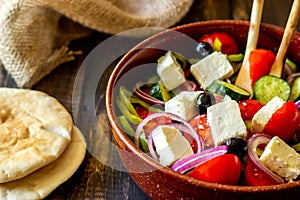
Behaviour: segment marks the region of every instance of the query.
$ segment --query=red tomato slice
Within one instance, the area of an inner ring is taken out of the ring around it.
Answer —
[[[198,41],[199,42],[207,42],[212,46],[214,46],[214,42],[217,37],[220,41],[222,45],[221,48],[221,52],[228,55],[233,54],[238,54],[238,47],[237,43],[234,38],[233,38],[226,33],[222,32],[214,32],[216,33],[207,34],[203,35]]]
[[[251,50],[249,57],[250,74],[250,78],[251,86],[253,87],[256,81],[260,79],[263,76],[267,75],[269,72],[275,60],[275,56],[276,57],[274,53],[268,50],[262,49],[256,49],[252,51]]]
[[[214,144],[211,132],[210,127],[208,124],[207,119],[207,114],[201,114],[203,115],[199,115],[190,120],[189,122],[193,128],[202,138],[204,141],[204,146],[207,147],[213,146]],[[194,140],[191,145],[192,147],[197,149],[196,143]]]
[[[232,185],[236,185],[239,179],[241,171],[241,163],[237,155],[231,154],[225,154],[220,156],[219,156],[207,161],[203,163],[198,166],[188,174],[190,176],[197,179],[209,182],[223,184]]]
[[[274,113],[273,114],[271,118],[265,126],[264,129],[264,133],[268,134],[272,136],[277,136],[281,138],[282,140],[287,141],[291,139],[295,133],[299,126],[299,119],[298,114],[299,116],[298,110],[294,102],[290,100],[291,101],[285,102],[281,108],[280,108]]]
[[[276,184],[276,181],[275,181],[268,175],[259,169],[254,166],[251,162],[248,162],[247,167],[246,165],[245,176],[245,180],[247,185],[252,186],[263,186],[272,185]]]
[[[170,118],[168,117],[157,117],[159,118],[155,118],[149,121],[143,128],[146,134],[148,134],[155,128],[160,125],[170,123],[172,122]]]
[[[256,100],[250,99],[252,100],[244,100],[239,102],[238,104],[240,109],[241,115],[243,120],[251,120],[253,117],[264,105],[260,102]]]
[[[145,119],[150,113],[150,111],[144,107],[140,105],[136,105],[138,106],[135,106],[135,109],[138,115],[143,119]]]

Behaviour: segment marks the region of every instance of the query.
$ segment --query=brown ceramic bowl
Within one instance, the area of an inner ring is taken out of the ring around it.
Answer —
[[[185,34],[195,40],[206,33],[223,31],[236,38],[242,53],[245,47],[249,25],[248,21],[217,20],[219,21],[208,21],[189,24],[176,27],[171,30],[167,30],[159,33],[145,40],[135,47],[124,56],[114,69],[109,80],[106,95],[106,104],[108,116],[112,129],[114,139],[119,147],[122,160],[134,180],[145,193],[154,199],[186,199],[229,200],[240,199],[244,200],[271,199],[300,199],[300,181],[278,185],[260,187],[221,185],[197,180],[175,172],[168,168],[163,167],[152,159],[138,148],[134,144],[121,129],[116,120],[114,104],[114,90],[118,83],[126,73],[143,65],[151,71],[156,66],[153,64],[147,65],[147,63],[155,63],[160,56],[167,50],[177,50],[184,54],[194,53],[190,51],[192,43],[189,39],[185,39]],[[283,33],[283,28],[274,25],[262,24],[260,31],[258,46],[264,48],[276,51],[278,49]],[[300,67],[300,34],[296,33],[287,53],[289,58],[295,61]],[[143,74],[128,77],[135,82],[142,78]],[[148,73],[144,70],[144,77]]]

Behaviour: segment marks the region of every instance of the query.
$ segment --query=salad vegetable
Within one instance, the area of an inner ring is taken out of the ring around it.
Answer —
[[[215,32],[213,33],[204,35],[197,41],[202,42],[206,42],[210,44],[213,48],[213,49],[221,52],[224,54],[230,55],[233,54],[237,54],[239,53],[238,48],[238,46],[235,40],[229,35],[223,32]]]
[[[210,182],[222,184],[234,185],[238,182],[241,170],[241,162],[239,158],[235,155],[233,154],[225,154],[213,158],[199,165],[192,171],[188,173],[188,176],[205,181]]]
[[[265,76],[264,76],[257,81],[254,85],[254,95],[256,99],[264,104],[265,104],[270,101],[270,100],[276,96],[277,96],[281,98],[286,101],[290,98],[290,87],[288,83],[284,80],[275,76],[269,75]]]
[[[264,49],[256,49],[252,51],[251,50],[249,57],[250,78],[251,86],[253,87],[255,82],[257,81],[262,77],[269,74],[269,72],[274,62],[275,58],[276,57],[274,53],[268,50]]]
[[[237,43],[232,37],[222,31],[199,36],[196,50],[198,57],[189,60],[176,52],[168,51],[157,60],[157,74],[148,80],[137,80],[132,89],[125,85],[119,86],[116,100],[118,119],[120,125],[137,146],[145,152],[149,152],[150,156],[162,165],[166,166],[175,171],[200,180],[221,184],[258,186],[279,184],[300,179],[300,113],[300,92],[299,88],[300,76],[298,66],[288,59],[282,77],[276,77],[268,74],[275,60],[275,53],[266,49],[256,49],[251,51],[249,57],[250,80],[253,91],[253,96],[244,88],[233,84],[244,56],[239,50]],[[287,152],[293,159],[288,156],[282,156]]]

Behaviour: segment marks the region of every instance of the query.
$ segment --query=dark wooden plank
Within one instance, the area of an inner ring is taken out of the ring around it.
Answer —
[[[291,7],[293,0],[277,1],[275,2],[271,0],[265,0],[264,10],[263,15],[263,22],[269,23],[271,24],[278,25],[284,27],[288,18]]]
[[[113,199],[128,199],[131,192],[129,191],[134,191],[135,199],[148,199],[148,197],[137,187],[123,167],[121,167],[121,161],[113,143],[111,134],[106,114],[104,96],[108,79],[119,57],[112,58],[105,53],[107,53],[113,56],[116,55],[122,55],[123,47],[134,46],[139,40],[122,37],[116,39],[110,42],[116,42],[104,45],[106,41],[101,39],[98,41],[105,47],[99,46],[93,53],[88,56],[82,66],[82,67],[86,67],[85,71],[85,80],[82,86],[82,96],[76,123],[85,134],[89,132],[89,133],[86,137],[88,144],[88,149],[93,155],[95,162],[98,166],[96,175],[90,176],[88,180],[92,182],[102,182],[102,184],[88,184],[88,188],[91,192],[84,193],[84,197],[88,198]],[[97,121],[89,118],[91,112],[97,111]],[[104,70],[104,71],[100,78],[94,75],[100,72],[99,70]],[[117,165],[118,169],[114,169]]]
[[[280,26],[285,27],[287,20],[288,16],[289,16],[293,0],[279,0],[275,1],[269,0],[265,0],[264,3],[263,13],[262,18],[262,23],[267,23]],[[231,4],[230,8],[232,9],[232,13],[233,19],[248,20],[250,19],[252,4],[253,0],[231,0]],[[300,31],[300,23],[298,23],[298,26],[297,31]]]
[[[230,6],[232,17],[232,19],[239,20],[249,20],[250,18],[252,2],[252,0],[231,0],[230,2]]]
[[[218,0],[218,2],[217,2],[213,0],[195,0],[190,10],[186,15],[179,23],[179,24],[183,24],[188,23],[200,21],[218,19],[227,19],[231,18],[230,0]]]

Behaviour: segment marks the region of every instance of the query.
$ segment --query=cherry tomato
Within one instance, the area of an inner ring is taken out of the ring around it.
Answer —
[[[222,32],[214,32],[216,33],[207,34],[203,35],[198,41],[199,42],[206,42],[210,44],[212,46],[214,46],[214,43],[217,38],[221,43],[221,52],[228,55],[233,54],[238,54],[238,47],[237,43],[234,38],[233,38],[226,33]]]
[[[256,81],[260,79],[263,76],[267,75],[269,72],[275,60],[275,56],[276,57],[274,53],[268,50],[264,49],[256,49],[252,51],[251,51],[249,56],[249,60],[250,78],[251,86],[253,87]]]
[[[220,156],[219,156],[205,162],[201,164],[191,171],[188,175],[194,178],[205,181],[215,183],[231,185],[236,185],[239,179],[241,171],[241,163],[237,155],[231,154],[225,154]]]
[[[199,115],[190,120],[189,122],[196,132],[201,136],[204,141],[204,145],[207,147],[213,146],[214,144],[211,132],[210,127],[208,124],[207,119],[207,114],[201,114],[203,115]],[[196,143],[194,140],[191,145],[193,148],[197,149]]]
[[[272,136],[277,136],[281,138],[282,140],[287,141],[291,139],[295,133],[299,126],[299,113],[295,103],[291,100],[285,103],[284,103],[282,107],[280,108],[274,113],[273,114],[271,118],[265,126],[264,129],[264,133],[268,134]]]
[[[247,167],[246,165],[245,176],[245,180],[247,185],[252,186],[263,186],[272,185],[276,184],[276,181],[275,181],[268,175],[258,168],[253,165],[252,162],[248,162]]]
[[[253,117],[257,112],[259,110],[264,106],[262,103],[256,100],[250,99],[252,100],[244,100],[239,102],[238,104],[240,109],[241,115],[243,120],[251,120]]]

